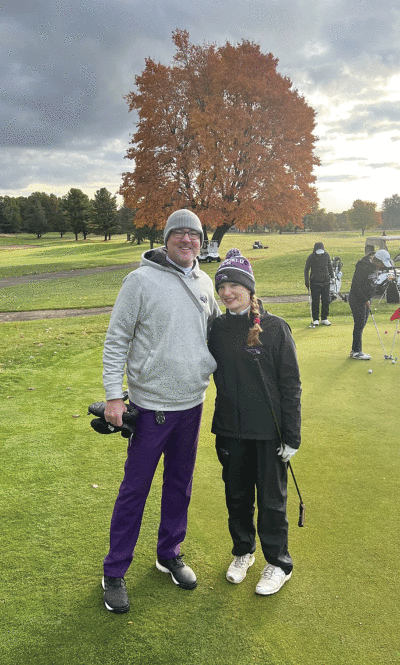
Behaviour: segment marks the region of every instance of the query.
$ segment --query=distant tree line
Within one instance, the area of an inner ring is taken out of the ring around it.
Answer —
[[[119,209],[115,197],[105,187],[97,190],[92,200],[79,189],[71,188],[64,198],[42,192],[35,192],[27,197],[0,197],[0,233],[32,233],[38,238],[49,232],[58,232],[62,238],[66,232],[73,232],[77,241],[81,235],[85,240],[89,234],[103,236],[105,241],[118,234],[126,234],[128,241],[139,243],[148,240],[151,246],[162,243],[162,231],[154,225],[135,226],[135,211],[123,204]],[[359,199],[354,201],[351,209],[340,213],[327,212],[323,209],[316,207],[303,218],[303,229],[317,232],[359,229],[363,235],[366,229],[380,227],[384,230],[400,230],[400,196],[395,194],[384,200],[381,211],[377,211],[377,204]],[[284,232],[297,231],[302,228],[290,222],[286,225],[278,224],[270,222],[248,226],[245,230],[256,233],[266,230]]]
[[[397,193],[392,196],[384,199],[381,211],[377,211],[377,204],[375,203],[358,199],[353,202],[351,209],[337,214],[330,212],[326,213],[325,209],[314,208],[312,212],[303,218],[304,228],[313,231],[329,231],[359,229],[363,236],[366,229],[380,227],[384,230],[389,229],[400,229],[400,197]]]
[[[145,240],[150,240],[151,245],[162,242],[162,232],[149,227],[136,228],[134,223],[135,211],[128,208],[124,205],[118,208],[116,197],[105,188],[97,190],[92,200],[79,189],[71,188],[64,198],[42,192],[35,192],[27,197],[12,197],[8,196],[0,197],[0,233],[32,233],[38,238],[49,232],[58,232],[62,238],[66,232],[73,232],[77,241],[81,235],[85,240],[89,234],[104,236],[105,241],[109,240],[113,235],[126,233],[128,240],[139,244]]]

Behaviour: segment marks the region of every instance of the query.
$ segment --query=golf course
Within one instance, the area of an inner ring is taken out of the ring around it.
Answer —
[[[253,265],[258,297],[266,299],[265,308],[289,322],[296,343],[302,382],[302,446],[291,463],[306,508],[304,528],[298,528],[299,498],[291,476],[288,480],[289,547],[294,563],[293,577],[275,596],[257,596],[254,589],[265,563],[258,545],[255,563],[240,586],[227,583],[224,575],[232,559],[223,484],[211,429],[215,391],[212,379],[206,394],[187,535],[181,551],[198,576],[199,586],[191,593],[177,587],[155,567],[162,475],[160,463],[149,495],[134,560],[125,578],[132,607],[127,614],[117,615],[104,610],[101,586],[103,556],[107,553],[110,518],[123,473],[127,441],[118,434],[103,437],[91,429],[88,404],[105,399],[102,384],[102,348],[110,314],[100,310],[113,305],[124,276],[137,265],[148,244],[133,245],[120,235],[105,243],[99,236],[76,242],[72,234],[47,234],[38,240],[32,235],[0,236],[0,313],[66,310],[61,317],[0,322],[1,468],[0,494],[2,525],[0,612],[0,664],[5,665],[381,665],[400,663],[399,538],[400,512],[400,452],[397,416],[400,380],[400,324],[390,318],[399,306],[377,298],[372,304],[375,323],[370,319],[363,333],[363,349],[373,357],[367,362],[350,359],[353,321],[348,303],[340,298],[330,306],[331,327],[310,328],[310,312],[303,276],[304,264],[316,241],[322,241],[331,257],[339,256],[343,263],[342,294],[348,293],[356,261],[363,257],[365,239],[358,232],[298,234],[225,234],[220,249],[222,259],[231,247],[238,247]],[[73,316],[67,310],[100,308],[99,313]],[[203,268],[213,279],[218,263],[203,264]],[[252,249],[254,240],[260,240],[265,249]],[[400,251],[397,245],[389,248],[393,256]]]

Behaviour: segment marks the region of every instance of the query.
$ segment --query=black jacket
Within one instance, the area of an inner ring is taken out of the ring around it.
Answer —
[[[369,256],[365,255],[362,259],[357,262],[351,285],[349,296],[352,299],[356,299],[364,303],[371,300],[375,287],[371,277],[373,273],[376,273],[377,269],[370,260]]]
[[[331,261],[329,255],[325,250],[323,254],[317,254],[314,250],[307,258],[304,271],[304,280],[307,289],[309,286],[309,280],[317,284],[326,284],[334,276]],[[311,270],[310,279],[309,274]]]
[[[300,432],[301,424],[300,405],[301,387],[299,370],[295,346],[288,324],[282,319],[262,310],[260,315],[262,331],[259,338],[263,345],[255,349],[247,346],[246,340],[251,322],[247,315],[232,315],[228,312],[214,320],[209,339],[209,348],[217,363],[217,369],[214,374],[217,393],[212,428],[213,433],[232,438],[265,440],[279,438],[274,419],[256,360],[258,358],[275,414],[284,442],[296,449],[300,446],[301,436]]]

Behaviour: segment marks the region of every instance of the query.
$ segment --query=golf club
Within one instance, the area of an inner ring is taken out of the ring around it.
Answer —
[[[393,354],[387,354],[380,335],[371,307],[370,308],[370,313],[376,330],[382,347],[384,353],[383,358],[387,360],[392,360],[394,359],[392,355]]]
[[[397,358],[393,358],[393,351],[396,339],[398,329],[399,321],[398,319],[396,323],[396,328],[394,334],[393,341],[390,353],[390,358],[394,360],[397,360]]]
[[[298,525],[299,527],[303,527],[305,522],[305,505],[302,499],[300,492],[290,461],[287,463],[291,473],[299,498],[300,502],[299,507],[299,514]]]
[[[309,326],[309,328],[315,328],[316,326],[314,325],[312,313],[312,301],[311,297],[310,288],[308,288],[308,298],[310,313],[311,318],[311,322]]]
[[[257,355],[261,352],[256,349],[248,349],[257,365],[267,399],[267,403],[274,420],[282,447],[284,446],[283,438],[280,429],[272,403],[267,385]],[[298,526],[303,528],[305,521],[305,505],[302,499],[290,461],[288,461],[287,465],[290,470],[300,500]]]

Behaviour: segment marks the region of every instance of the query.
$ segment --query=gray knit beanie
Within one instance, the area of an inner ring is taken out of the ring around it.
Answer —
[[[200,234],[200,241],[203,243],[204,236],[201,222],[197,215],[188,209],[180,209],[170,215],[166,223],[164,230],[164,243],[166,244],[171,231],[184,228],[195,230]]]

